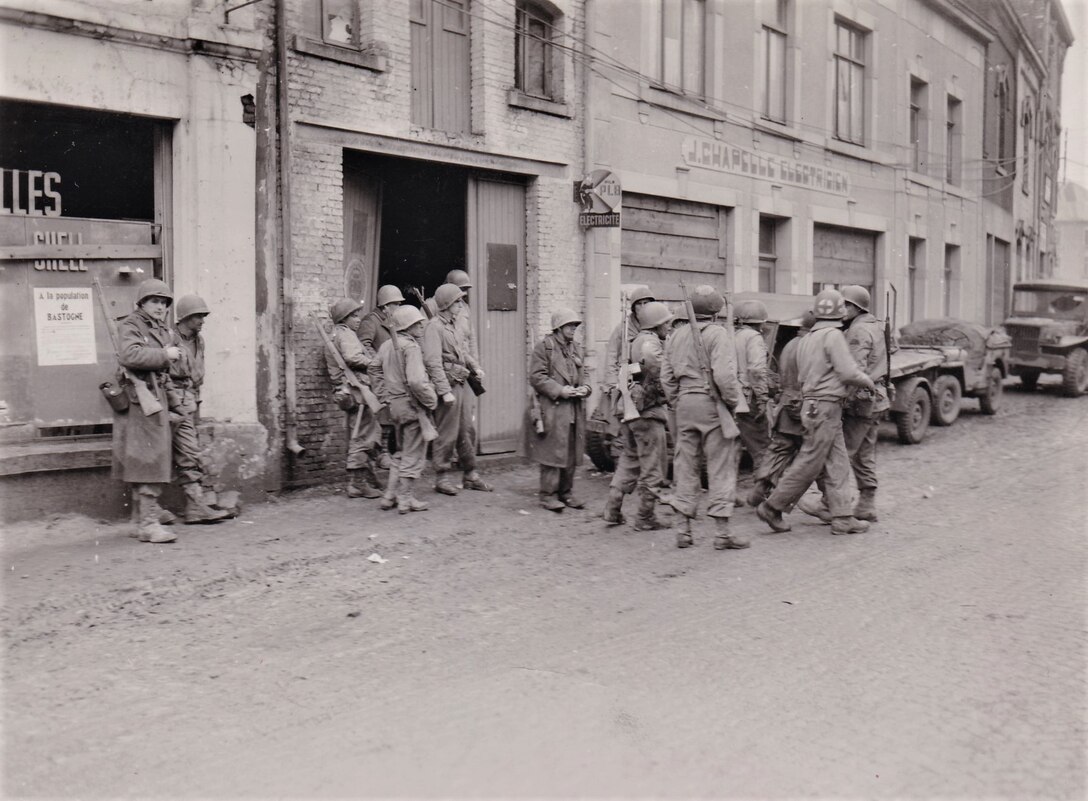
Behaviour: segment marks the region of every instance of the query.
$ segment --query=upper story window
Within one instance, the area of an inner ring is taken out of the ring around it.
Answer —
[[[962,149],[962,102],[949,94],[947,101],[946,130],[946,163],[945,180],[952,184],[959,184],[961,175]]]
[[[356,48],[359,44],[358,0],[320,0],[322,21],[322,38],[326,43]]]
[[[1007,71],[1002,68],[997,78],[996,85],[997,137],[997,165],[999,169],[1011,172],[1015,167],[1011,144],[1010,130],[1012,117],[1011,96]]]
[[[763,25],[763,41],[764,59],[762,81],[762,106],[761,111],[764,118],[784,123],[786,118],[787,51],[788,33],[788,0],[775,0],[775,19]]]
[[[553,42],[555,36],[557,16],[542,4],[525,0],[518,0],[516,12],[515,67],[515,86],[521,92],[528,95],[549,100],[557,100],[560,95],[556,70],[558,63]]]
[[[928,84],[912,76],[910,91],[910,112],[909,129],[912,152],[912,167],[915,172],[923,173],[927,172],[928,129]]]
[[[865,93],[865,78],[867,33],[838,19],[835,24],[836,41],[834,57],[835,69],[834,135],[837,139],[857,144],[864,144]]]
[[[706,0],[649,0],[644,7],[648,9],[649,34],[647,60],[647,72],[650,78],[670,90],[701,97],[705,94],[706,31]]]

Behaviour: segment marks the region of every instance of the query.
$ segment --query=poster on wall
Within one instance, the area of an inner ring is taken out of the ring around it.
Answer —
[[[38,366],[49,366],[97,364],[97,357],[92,296],[90,288],[37,287],[33,289],[37,343]]]

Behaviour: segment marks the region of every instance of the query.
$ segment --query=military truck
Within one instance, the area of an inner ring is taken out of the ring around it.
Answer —
[[[1042,373],[1054,373],[1062,375],[1062,393],[1072,398],[1088,392],[1088,285],[1050,282],[1026,282],[1014,284],[1011,315],[1003,325],[1012,340],[1010,372],[1018,376],[1024,389],[1033,389]]]

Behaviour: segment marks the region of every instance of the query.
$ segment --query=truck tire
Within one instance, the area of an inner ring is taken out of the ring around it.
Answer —
[[[916,386],[913,391],[907,405],[906,411],[897,414],[895,420],[898,438],[902,444],[919,444],[924,437],[930,421],[932,404],[929,393],[924,386]]]
[[[1036,370],[1025,370],[1019,374],[1021,388],[1026,391],[1033,391],[1036,387],[1040,374],[1040,372]]]
[[[931,415],[931,424],[938,426],[948,426],[955,422],[960,412],[962,396],[962,387],[958,378],[952,375],[943,375],[937,378],[934,387]]]
[[[979,397],[979,404],[981,413],[987,415],[992,415],[996,414],[1001,405],[1003,397],[1003,378],[1000,369],[996,367],[991,367],[986,390]]]
[[[616,460],[613,454],[613,438],[610,434],[590,429],[586,431],[586,452],[594,465],[600,472],[614,472],[616,465]]]
[[[1067,355],[1065,366],[1062,373],[1062,394],[1068,397],[1077,397],[1085,393],[1088,388],[1088,350],[1078,348]]]

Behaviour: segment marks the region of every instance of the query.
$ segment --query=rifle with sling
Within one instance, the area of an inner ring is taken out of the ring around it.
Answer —
[[[164,407],[155,394],[147,385],[144,380],[136,376],[127,368],[120,365],[121,353],[119,342],[119,336],[116,326],[106,302],[102,286],[96,273],[92,273],[92,282],[106,321],[107,330],[116,356],[118,360],[118,367],[122,377],[128,381],[134,388],[141,411],[147,416],[161,412]],[[155,372],[149,372],[149,380],[155,385]]]
[[[311,319],[321,338],[328,352],[333,356],[334,360],[343,373],[343,379],[353,388],[358,390],[365,406],[374,414],[381,410],[382,404],[370,388],[362,383],[352,370],[346,364],[341,353],[331,340],[317,316],[311,311]],[[356,437],[362,420],[363,411],[361,407],[353,425],[352,438]]]
[[[617,378],[617,387],[622,400],[622,422],[627,422],[639,418],[640,414],[631,395],[631,387],[633,372],[630,360],[631,342],[628,336],[629,321],[631,312],[626,293],[621,293],[622,313],[621,336],[621,355]]]
[[[890,299],[894,290],[895,296],[897,302],[897,291],[893,284],[889,284],[890,290],[886,292],[885,308],[884,340],[886,352],[886,368],[884,381],[887,397],[889,404],[894,402],[895,394],[895,388],[891,379],[891,362],[890,358],[892,350],[891,316],[894,307],[890,305]]]
[[[685,308],[689,317],[689,322],[695,354],[708,389],[708,393],[715,405],[723,435],[730,439],[739,436],[740,432],[729,409],[723,400],[714,379],[709,353],[702,335],[686,285],[681,280],[679,284],[684,298]],[[748,411],[742,395],[736,410],[738,413]]]

